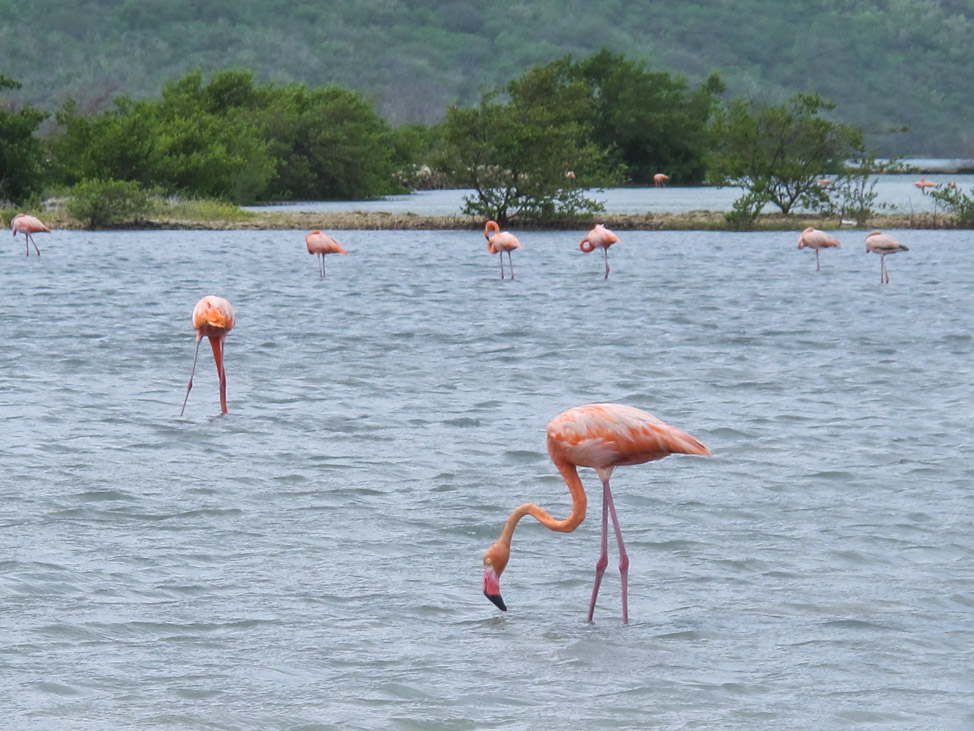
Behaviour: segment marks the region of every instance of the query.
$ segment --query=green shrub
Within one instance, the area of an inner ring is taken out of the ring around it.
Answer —
[[[946,211],[954,215],[956,223],[961,226],[974,226],[974,188],[971,189],[971,195],[966,194],[954,184],[950,184],[931,191],[929,195],[940,203]]]
[[[71,189],[69,193],[68,212],[71,216],[85,222],[90,229],[135,224],[145,221],[151,210],[149,195],[138,183],[113,180],[86,180]]]

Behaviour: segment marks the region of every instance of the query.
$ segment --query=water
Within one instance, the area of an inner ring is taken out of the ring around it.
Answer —
[[[350,257],[330,257],[323,282],[299,232],[58,232],[38,238],[44,257],[27,259],[8,239],[0,268],[0,441],[3,451],[0,514],[0,711],[7,729],[592,728],[970,728],[974,723],[974,598],[973,299],[974,250],[969,232],[893,231],[912,251],[889,258],[891,285],[879,285],[879,257],[864,254],[861,231],[844,234],[846,249],[823,252],[821,273],[793,233],[628,232],[611,252],[612,276],[604,282],[600,257],[577,250],[578,233],[524,233],[514,281],[503,281],[478,232],[337,232]],[[510,611],[503,616],[480,593],[481,557],[513,507],[529,499],[564,517],[568,492],[544,452],[544,424],[566,407],[606,399],[636,405],[695,435],[714,450],[715,458],[680,457],[617,470],[612,481],[630,556],[630,626],[622,626],[614,549],[593,624],[584,621],[598,547],[599,495],[593,471],[582,470],[590,496],[589,517],[574,534],[553,534],[527,518],[519,527],[502,585]],[[239,318],[226,343],[230,414],[220,419],[215,368],[204,350],[185,417],[178,417],[195,342],[188,318],[195,302],[207,292],[230,298]]]
[[[664,188],[615,188],[590,192],[590,196],[604,204],[606,212],[612,214],[646,214],[686,213],[694,211],[731,211],[735,200],[742,196],[742,189],[730,186],[722,188],[669,186]],[[455,216],[461,214],[464,197],[472,194],[470,190],[433,190],[390,196],[370,201],[322,201],[253,206],[246,208],[256,212],[308,212],[329,213],[353,211],[382,212],[397,214],[411,213],[424,216]],[[913,185],[920,175],[877,175],[875,190],[877,196],[874,208],[880,212],[899,213],[931,213],[941,209],[932,198]],[[967,194],[974,186],[974,175],[930,174],[925,178],[938,184],[954,182]],[[777,212],[777,208],[769,204],[764,212]]]

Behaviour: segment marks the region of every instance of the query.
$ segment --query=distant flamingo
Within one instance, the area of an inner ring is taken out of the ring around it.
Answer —
[[[817,180],[817,184],[821,187],[826,188],[831,185],[831,180],[826,177]]]
[[[865,241],[866,251],[876,253],[881,255],[881,283],[889,283],[889,275],[885,263],[885,256],[903,251],[909,251],[908,247],[898,242],[890,236],[885,234],[878,230],[874,230],[866,237]]]
[[[937,184],[931,181],[927,180],[924,175],[920,180],[913,183],[916,187],[920,188],[924,193],[927,188],[936,187]]]
[[[209,338],[213,353],[220,383],[221,414],[227,414],[226,377],[223,360],[224,343],[227,333],[234,327],[235,317],[233,308],[229,301],[223,298],[206,295],[194,307],[192,318],[193,326],[197,330],[196,347],[192,370],[180,415],[182,416],[192,387],[201,339],[205,336]]]
[[[39,249],[31,234],[42,232],[51,233],[51,229],[46,226],[36,217],[26,214],[18,214],[12,219],[11,223],[12,235],[15,237],[19,232],[25,234],[26,255],[29,256],[29,249],[31,244],[33,244],[37,255],[40,256]]]
[[[607,252],[610,245],[620,242],[619,237],[613,232],[602,225],[604,224],[597,224],[586,236],[580,243],[579,246],[582,251],[587,253],[592,251],[596,248],[602,248],[605,262],[605,274],[604,278],[607,280],[610,270],[607,258]]]
[[[318,255],[319,263],[320,278],[325,278],[325,255],[337,253],[348,256],[348,252],[332,237],[323,233],[319,230],[314,230],[307,235],[305,240],[309,254]]]
[[[487,240],[487,249],[490,254],[500,253],[501,273],[501,280],[505,278],[503,262],[503,253],[507,251],[512,281],[514,278],[514,274],[513,265],[511,257],[511,251],[519,248],[523,248],[523,246],[514,235],[508,232],[501,232],[498,224],[494,220],[490,220],[485,223],[484,235]]]
[[[813,227],[807,227],[800,235],[798,241],[798,249],[808,247],[815,250],[816,260],[816,270],[820,272],[819,250],[825,248],[836,247],[841,248],[840,242],[828,234]]]
[[[653,177],[655,187],[664,187],[669,179],[669,176],[663,173],[656,173]]]
[[[596,601],[602,578],[608,563],[607,548],[608,519],[611,514],[620,560],[623,623],[628,623],[628,559],[609,484],[611,473],[616,466],[638,464],[659,459],[674,453],[710,455],[708,448],[691,436],[636,408],[617,404],[593,404],[570,409],[555,417],[547,426],[547,444],[550,457],[566,482],[572,497],[572,511],[568,518],[559,521],[533,503],[522,504],[511,513],[498,540],[484,554],[483,592],[502,612],[507,610],[500,593],[499,578],[509,561],[512,536],[520,519],[529,514],[550,530],[567,533],[574,531],[585,518],[587,498],[577,471],[578,466],[594,467],[603,485],[601,547],[587,619],[592,620]]]

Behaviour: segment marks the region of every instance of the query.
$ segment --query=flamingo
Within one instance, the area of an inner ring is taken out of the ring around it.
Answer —
[[[602,225],[604,224],[598,224],[582,239],[579,246],[582,251],[587,253],[592,251],[596,248],[602,248],[605,262],[605,274],[604,278],[607,280],[610,270],[607,258],[607,252],[610,245],[621,241],[616,234]]]
[[[323,233],[319,230],[314,230],[309,233],[305,239],[309,254],[317,254],[319,259],[320,278],[325,278],[325,255],[336,253],[348,256],[348,252],[331,236]]]
[[[932,187],[936,187],[937,184],[933,182],[926,179],[923,175],[920,180],[913,183],[915,187],[919,188],[925,192],[925,189]]]
[[[828,234],[813,227],[807,227],[800,235],[798,241],[798,248],[801,249],[807,247],[814,249],[816,257],[816,270],[820,271],[819,251],[824,248],[836,247],[841,248],[840,242]]]
[[[675,453],[710,455],[708,448],[690,435],[665,423],[648,413],[632,407],[616,404],[591,404],[570,409],[556,416],[547,426],[547,444],[550,457],[566,482],[572,497],[572,510],[570,516],[559,521],[533,503],[522,504],[509,515],[499,539],[484,554],[483,593],[502,611],[508,610],[500,594],[499,579],[509,560],[511,539],[518,522],[529,514],[550,530],[567,533],[574,531],[585,518],[587,498],[577,471],[578,466],[594,467],[603,485],[601,546],[587,620],[592,620],[600,584],[608,562],[607,549],[608,516],[611,515],[620,557],[623,623],[628,623],[628,558],[610,489],[609,478],[615,466],[639,464],[659,459]]]
[[[11,222],[12,235],[16,237],[17,233],[21,233],[25,234],[26,255],[29,256],[29,252],[30,244],[33,244],[37,255],[40,256],[40,252],[31,234],[41,232],[51,233],[51,229],[44,224],[37,218],[31,215],[21,213],[15,216]]]
[[[669,176],[663,173],[657,173],[653,175],[654,187],[664,187],[669,179]]]
[[[873,230],[865,239],[866,252],[873,252],[881,255],[881,283],[889,283],[889,278],[888,271],[885,264],[885,256],[903,251],[909,251],[909,248],[894,239],[890,236],[878,230]]]
[[[195,352],[192,370],[180,415],[182,417],[193,383],[193,378],[197,361],[200,342],[204,336],[209,337],[220,382],[221,415],[228,413],[226,395],[226,377],[223,360],[224,343],[227,334],[235,325],[235,314],[229,300],[207,294],[194,307],[192,318],[193,326],[197,331]]]
[[[523,248],[523,246],[514,235],[508,232],[501,232],[498,224],[492,220],[488,220],[485,224],[484,235],[487,240],[487,249],[490,254],[501,253],[501,279],[504,280],[503,253],[507,251],[511,274],[511,279],[514,280],[513,264],[511,258],[511,251],[518,248]]]

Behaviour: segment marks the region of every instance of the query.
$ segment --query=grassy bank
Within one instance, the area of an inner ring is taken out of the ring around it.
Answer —
[[[317,213],[289,213],[281,212],[255,213],[229,207],[218,212],[188,209],[179,211],[161,212],[142,222],[119,227],[127,229],[246,230],[278,229],[291,230],[481,230],[483,219],[466,216],[425,216],[408,213],[394,213],[360,211]],[[598,222],[617,230],[733,230],[720,211],[693,211],[679,214],[605,214],[593,219],[550,221],[542,225],[511,224],[511,230],[586,230]],[[843,228],[924,229],[953,227],[951,216],[924,214],[886,214],[873,216],[861,227],[844,224]],[[840,219],[815,216],[769,214],[760,216],[752,230],[801,230],[808,226],[824,229],[840,228]],[[72,218],[59,206],[38,213],[52,229],[84,229],[82,222]]]

